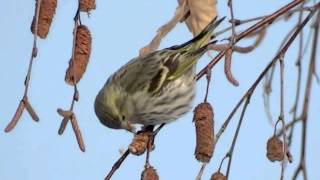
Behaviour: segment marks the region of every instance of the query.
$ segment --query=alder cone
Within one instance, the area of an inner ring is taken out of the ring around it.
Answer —
[[[226,178],[223,174],[219,172],[215,172],[211,177],[210,180],[226,180]]]
[[[37,34],[40,38],[45,39],[47,36],[49,32],[49,31],[57,5],[57,0],[42,0],[40,6],[39,17],[38,19]],[[35,13],[31,26],[31,31],[34,35],[36,16],[37,8],[38,4],[38,0],[36,0]]]
[[[194,113],[193,121],[195,122],[196,130],[196,141],[195,156],[197,160],[205,163],[209,162],[213,154],[214,146],[214,123],[213,119],[214,115],[213,110],[210,104],[206,102],[200,104],[195,108]]]
[[[84,25],[81,25],[77,27],[76,38],[74,53],[74,59],[69,60],[69,66],[66,72],[65,81],[70,85],[74,85],[74,81],[77,84],[85,72],[87,65],[88,64],[91,51],[91,46],[92,40],[90,32],[88,28]]]
[[[81,0],[79,1],[80,5],[80,11],[87,12],[88,12],[96,8],[96,4],[95,0]]]
[[[156,171],[152,166],[149,166],[145,168],[141,175],[141,180],[159,180],[159,177]]]
[[[267,157],[270,161],[274,162],[275,161],[282,161],[284,157],[283,144],[283,142],[278,138],[274,136],[268,140],[267,145]]]
[[[132,154],[136,155],[140,155],[144,153],[146,151],[149,140],[149,134],[147,133],[142,132],[142,133],[135,135],[133,141],[132,139],[132,143],[129,146],[129,150]]]

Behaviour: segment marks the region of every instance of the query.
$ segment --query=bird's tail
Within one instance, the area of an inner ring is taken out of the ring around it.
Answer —
[[[181,49],[191,51],[196,50],[204,46],[209,43],[209,41],[213,38],[213,32],[218,25],[226,18],[224,17],[220,19],[218,21],[216,16],[198,35],[189,41],[183,44],[178,46],[174,46],[168,49],[176,50]]]
[[[213,44],[217,41],[214,41],[210,42],[210,40],[215,37],[213,37],[212,33],[217,26],[225,19],[223,18],[222,18],[216,21],[215,17],[196,37],[189,41],[179,46],[174,46],[167,49],[183,52],[187,52],[184,56],[179,63],[179,67],[177,71],[169,77],[168,78],[169,80],[173,80],[179,77],[196,64],[198,59],[207,51],[207,46],[211,44]]]

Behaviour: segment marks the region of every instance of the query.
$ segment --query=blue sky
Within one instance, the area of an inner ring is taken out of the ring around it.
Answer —
[[[120,155],[118,150],[125,149],[132,139],[132,135],[126,132],[109,129],[100,124],[94,113],[93,106],[94,98],[108,77],[112,73],[132,58],[138,55],[139,49],[149,43],[158,28],[170,19],[174,13],[177,3],[171,0],[155,1],[142,0],[138,1],[107,1],[97,0],[97,8],[88,19],[84,13],[81,21],[88,26],[92,33],[93,41],[91,58],[86,73],[79,84],[80,100],[74,107],[86,146],[86,153],[79,151],[70,123],[62,136],[56,134],[62,118],[55,112],[58,107],[68,109],[72,97],[73,89],[64,82],[64,75],[71,55],[73,22],[73,17],[76,10],[76,1],[59,1],[57,9],[48,38],[38,42],[39,52],[34,64],[28,97],[40,117],[40,123],[34,123],[25,111],[17,126],[11,133],[7,134],[2,131],[10,120],[23,94],[23,84],[31,51],[33,38],[30,27],[34,11],[34,0],[11,0],[2,2],[0,9],[0,39],[0,81],[1,85],[0,104],[0,180],[36,180],[103,179]],[[236,103],[275,54],[280,42],[293,25],[298,17],[294,17],[291,21],[281,22],[268,29],[266,40],[251,54],[234,54],[232,71],[240,83],[240,87],[233,87],[226,79],[223,72],[223,64],[219,63],[213,70],[213,80],[210,89],[209,100],[215,111],[215,130],[217,131]],[[262,86],[259,86],[253,96],[243,123],[234,153],[230,179],[278,179],[280,172],[280,163],[271,163],[266,158],[266,142],[273,132],[273,128],[268,122],[264,112],[262,96]],[[187,115],[164,128],[156,138],[156,148],[151,155],[151,163],[157,170],[161,179],[169,180],[180,179],[194,179],[201,165],[194,159],[195,140],[194,125],[192,121],[192,112]],[[320,179],[320,175],[317,171],[320,160],[319,122],[317,114],[319,110],[319,85],[314,83],[312,94],[308,128],[307,165],[309,178],[313,180]],[[234,2],[235,16],[242,19],[268,14],[284,5],[290,1],[260,1],[246,0]],[[294,101],[294,92],[296,80],[296,70],[294,63],[297,52],[297,41],[285,57],[285,121],[290,121],[289,111]],[[207,180],[216,169],[230,145],[240,113],[238,112],[216,146],[215,153],[202,178]],[[114,176],[114,180],[131,179],[139,179],[144,163],[144,156],[130,156]],[[162,41],[161,48],[185,42],[193,37],[184,24],[180,24]],[[288,180],[299,161],[300,142],[300,124],[296,130],[292,153],[295,161],[287,166]],[[277,67],[271,103],[273,119],[277,118],[279,111],[279,70]],[[206,82],[204,78],[198,82],[195,105],[203,100]],[[219,16],[229,16],[229,12],[224,1],[218,1]],[[199,64],[199,70],[211,59],[204,57]],[[304,73],[308,64],[309,56],[303,60]],[[251,43],[250,39],[240,42],[243,46]],[[228,26],[226,21],[220,28]],[[303,76],[303,87],[305,84],[305,76]]]

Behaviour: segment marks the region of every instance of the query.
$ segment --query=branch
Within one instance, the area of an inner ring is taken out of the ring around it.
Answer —
[[[281,120],[282,126],[282,131],[285,132],[286,132],[285,126],[286,128],[286,126],[284,118],[284,61],[284,56],[282,55],[281,54],[279,58],[280,68],[280,114],[278,120],[279,123]],[[284,178],[284,174],[286,158],[287,157],[285,156],[284,157],[281,164],[281,173],[280,180],[283,180]],[[287,146],[286,137],[286,133],[283,133],[283,151],[285,155],[288,153],[287,152]]]
[[[220,129],[216,137],[216,144],[219,138],[222,134],[228,125],[231,119],[244,100],[248,101],[258,85],[262,79],[270,69],[278,60],[281,55],[285,54],[288,49],[298,34],[310,19],[314,12],[314,8],[308,16],[295,30],[291,37],[284,46],[278,53],[275,58],[271,61],[258,77],[257,79],[237,104],[229,116]],[[286,13],[299,4],[304,0],[296,0],[283,7],[277,11],[270,15],[265,17],[260,21],[246,30],[239,34],[235,38],[235,43],[239,41],[245,37],[250,35],[265,27],[270,24],[275,20],[282,15]],[[227,49],[218,54],[210,63],[197,74],[196,79],[197,81],[206,74],[208,75],[208,71],[212,69],[216,63],[218,63],[220,59],[224,56],[227,50]],[[105,180],[109,180],[115,172],[121,165],[128,156],[130,152],[128,148],[125,153],[115,162],[105,179]],[[242,114],[243,114],[239,122],[239,128],[234,138],[234,142],[232,146],[232,150],[233,150],[236,140],[245,111],[247,104],[245,107]],[[154,131],[154,137],[159,132],[163,125],[161,125],[158,129]],[[145,161],[148,162],[148,155]]]
[[[79,93],[77,89],[77,80],[75,74],[76,68],[74,64],[71,68],[72,68],[72,75],[73,73],[72,79],[73,83],[74,91],[69,111],[64,111],[68,113],[60,113],[63,111],[60,109],[57,110],[59,114],[63,117],[58,133],[60,135],[62,135],[70,119],[72,126],[73,130],[75,134],[79,147],[82,152],[85,152],[85,146],[80,129],[77,122],[75,114],[73,111],[74,106],[75,102],[79,100]],[[75,56],[76,52],[76,41],[77,31],[80,24],[81,26],[80,11],[80,0],[78,3],[78,8],[75,15],[74,20],[73,41],[72,54],[71,61],[74,61]]]
[[[286,52],[293,42],[299,33],[310,19],[313,15],[315,11],[311,11],[307,17],[306,17],[302,23],[298,25],[295,31],[291,36],[284,46],[277,54],[272,60],[260,74],[256,80],[242,97],[231,112],[228,117],[223,124],[218,132],[216,136],[216,144],[223,133],[224,131],[227,127],[233,116],[243,102],[248,96],[254,92],[257,86],[270,69],[279,59],[280,56],[284,56]]]
[[[41,5],[41,0],[37,0],[36,6],[35,17],[34,33],[33,41],[33,45],[27,73],[24,84],[25,86],[24,94],[22,100],[21,100],[17,109],[12,119],[6,127],[4,131],[7,133],[11,131],[16,125],[20,119],[21,116],[25,108],[27,110],[34,121],[39,121],[39,117],[38,116],[32,107],[29,101],[28,102],[28,97],[29,83],[31,79],[31,74],[33,62],[34,58],[36,58],[38,50],[37,45],[38,25],[40,11]]]
[[[301,5],[301,8],[293,9],[288,11],[279,17],[277,20],[280,20],[280,18],[284,18],[289,15],[291,15],[297,12],[301,12],[310,11],[315,8],[318,8],[314,6],[310,7],[302,7]],[[242,25],[256,21],[260,20],[267,17],[269,15],[263,15],[265,16],[261,16],[247,19],[242,20],[240,19],[234,19],[234,22],[235,26],[239,26]],[[232,25],[226,28],[216,32],[215,35],[216,36],[218,36],[222,34],[231,30],[232,30]]]
[[[231,146],[228,152],[225,157],[228,157],[228,163],[226,175],[227,179],[228,179],[230,173],[232,158],[235,146],[240,129],[242,124],[245,113],[250,102],[251,97],[253,92],[252,92],[247,96],[246,101],[242,110],[238,124],[236,131],[233,138]]]
[[[237,34],[236,36],[235,25],[234,14],[233,9],[233,5],[232,0],[228,0],[228,4],[231,16],[230,23],[231,21],[232,27],[232,34],[230,39],[228,48],[226,51],[225,56],[225,60],[224,71],[227,78],[229,82],[233,84],[234,86],[238,86],[239,84],[239,83],[234,77],[231,70],[232,60],[232,56],[234,48],[235,41]]]
[[[270,98],[272,91],[272,84],[274,76],[275,68],[275,64],[270,71],[266,74],[265,79],[263,90],[263,94],[264,108],[267,115],[269,121],[272,126],[274,126],[275,123],[273,121],[270,108]],[[301,24],[301,21],[299,21],[298,24],[292,28],[292,30],[287,33],[285,37],[282,41],[279,47],[279,52],[281,49],[290,37],[295,30],[297,25]],[[301,34],[302,30],[300,33]],[[302,3],[301,5],[303,5]]]
[[[313,79],[313,75],[315,67],[316,61],[316,57],[318,42],[320,18],[320,12],[318,9],[318,12],[313,29],[314,27],[314,36],[312,45],[312,49],[308,72],[306,85],[304,98],[303,109],[301,118],[302,122],[302,135],[301,150],[300,161],[298,166],[294,174],[293,179],[294,180],[295,180],[300,172],[302,172],[302,174],[305,180],[307,180],[307,176],[306,161],[305,157],[306,155],[306,145],[307,129],[307,125],[309,106],[309,102],[311,91]]]
[[[256,31],[261,28],[266,26],[270,24],[276,19],[287,12],[288,11],[304,1],[305,0],[295,0],[290,3],[279,9],[279,10],[268,16],[267,16],[258,22],[239,34],[237,36],[235,39],[235,43],[236,43],[245,37]],[[206,67],[205,67],[197,74],[196,78],[197,80],[201,78],[204,74],[205,76],[206,71],[208,68],[211,69],[220,61],[222,57],[226,54],[227,50],[220,52],[216,57],[211,60]]]

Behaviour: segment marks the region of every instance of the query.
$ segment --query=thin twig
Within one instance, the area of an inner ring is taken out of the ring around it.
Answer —
[[[206,77],[207,81],[206,91],[205,95],[204,102],[207,102],[207,98],[208,96],[209,90],[211,79],[211,70],[208,70],[207,73]]]
[[[255,17],[247,19],[242,20],[238,19],[234,19],[235,25],[236,26],[244,25],[245,24],[260,20],[267,17],[269,15],[265,15],[263,16]],[[279,20],[286,17],[289,14],[293,14],[297,12],[301,12],[310,11],[313,9],[317,8],[316,6],[313,6],[309,7],[303,7],[295,9],[290,10],[285,13],[284,14],[280,16],[278,20]],[[232,25],[226,28],[216,32],[215,35],[216,36],[218,36],[222,34],[231,30],[232,30]]]
[[[303,31],[301,31],[301,32],[299,35],[299,46],[297,59],[295,64],[297,68],[297,75],[296,94],[294,104],[291,110],[292,116],[292,122],[296,120],[297,118],[298,108],[300,97],[301,85],[302,71],[302,67],[301,62],[308,46],[309,42],[308,43],[310,36],[308,37],[307,43],[304,50],[304,46],[303,42],[304,40]],[[291,146],[292,141],[295,127],[293,125],[290,129],[290,131],[288,137],[288,148],[292,147]],[[300,23],[302,21],[303,15],[303,11],[300,11],[298,19],[298,23]],[[301,6],[302,6],[305,4],[303,3]],[[310,32],[309,35],[311,34]]]
[[[85,146],[81,133],[80,129],[77,122],[76,117],[73,111],[74,106],[75,102],[79,100],[79,93],[77,87],[77,83],[75,77],[75,66],[73,65],[72,64],[73,82],[74,91],[69,111],[72,115],[70,116],[64,116],[61,114],[63,117],[58,133],[60,135],[62,135],[70,119],[72,126],[73,130],[75,134],[79,147],[81,151],[85,152]],[[80,11],[80,1],[78,1],[78,8],[75,15],[74,20],[73,40],[72,52],[71,63],[73,63],[76,51],[76,36],[79,24],[80,26],[81,24]]]
[[[270,69],[279,59],[280,55],[284,55],[293,42],[296,37],[301,30],[311,18],[313,16],[314,12],[315,11],[311,11],[307,17],[306,17],[302,23],[298,25],[295,31],[287,42],[274,58],[272,60],[260,74],[256,80],[252,85],[242,97],[238,102],[225,121],[218,132],[216,136],[216,142],[218,141],[220,137],[223,133],[224,132],[233,116],[245,99],[255,90],[257,86],[266,74]]]
[[[318,42],[320,18],[320,12],[319,9],[317,15],[314,27],[314,35],[312,44],[312,48],[310,61],[308,69],[308,72],[306,86],[305,90],[303,107],[301,119],[302,121],[302,133],[301,152],[299,165],[294,173],[293,180],[295,180],[300,172],[302,173],[304,180],[308,180],[307,176],[306,159],[306,151],[307,125],[309,106],[309,102],[311,91],[313,79],[313,75],[316,62],[316,57]]]
[[[152,133],[151,134],[148,139],[147,145],[147,149],[145,163],[145,167],[149,167],[150,165],[149,161],[150,159],[150,151],[151,151],[154,144],[154,135],[152,135]],[[148,131],[152,132],[152,130],[153,132],[154,126],[147,126],[145,130]]]
[[[227,168],[226,177],[228,179],[230,172],[231,168],[231,164],[234,150],[237,139],[243,120],[244,116],[251,98],[253,91],[249,93],[246,99],[246,101],[242,110],[238,124],[236,131],[233,138],[231,146],[226,156],[228,156],[228,164]]]
[[[105,178],[105,180],[110,180],[115,171],[120,167],[123,162],[127,157],[130,153],[129,149],[127,149],[123,155],[116,161],[112,167],[112,168],[108,174]]]
[[[16,125],[20,119],[21,116],[25,108],[28,111],[34,121],[39,121],[39,117],[38,116],[32,107],[27,97],[28,97],[29,83],[30,82],[32,69],[33,61],[36,58],[38,50],[37,45],[38,24],[38,23],[41,5],[42,0],[38,0],[36,4],[35,19],[33,42],[33,45],[27,73],[24,83],[25,86],[24,93],[22,100],[21,100],[17,109],[12,119],[9,123],[5,129],[5,132],[10,132]]]
[[[264,107],[266,113],[269,121],[272,126],[274,126],[274,124],[271,113],[270,98],[272,91],[272,84],[274,76],[275,68],[276,67],[274,64],[270,71],[266,74],[265,79],[263,91],[263,95]],[[290,37],[295,30],[297,25],[299,24],[301,23],[301,21],[288,32],[283,40],[282,40],[278,50],[278,52],[282,50],[281,49]]]
[[[204,172],[205,168],[207,164],[208,163],[203,163],[201,166],[201,167],[195,179],[196,180],[201,180],[201,178]]]
[[[268,16],[267,16],[258,22],[239,34],[237,36],[235,39],[235,43],[259,29],[266,26],[266,25],[270,24],[279,17],[305,0],[295,0],[284,6],[275,12]],[[225,54],[227,50],[220,52],[216,57],[209,62],[206,67],[205,67],[197,74],[196,78],[197,80],[199,79],[206,74],[207,68],[212,69],[221,59]]]
[[[221,161],[218,169],[218,172],[221,172],[221,169],[224,161],[228,158],[229,160],[230,157],[227,153]]]
[[[286,132],[285,126],[286,128],[286,126],[284,118],[284,61],[284,54],[283,54],[279,56],[280,70],[280,111],[279,120],[277,121],[281,121],[282,125],[282,131],[285,132]],[[286,155],[284,157],[281,164],[281,173],[280,180],[283,180],[284,178],[285,165],[286,161]],[[285,155],[288,153],[287,152],[287,146],[286,137],[286,133],[283,133],[283,151]]]

